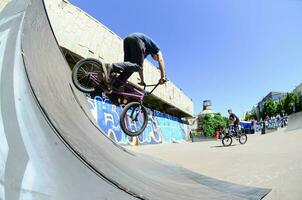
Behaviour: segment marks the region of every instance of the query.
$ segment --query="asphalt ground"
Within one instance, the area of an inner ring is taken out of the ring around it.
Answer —
[[[172,144],[148,145],[132,147],[126,147],[135,152],[150,155],[173,163],[198,173],[222,180],[228,181],[234,183],[250,186],[268,188],[273,190],[263,199],[268,200],[297,200],[302,199],[302,191],[301,187],[302,181],[302,129],[298,129],[293,131],[288,131],[282,129],[275,132],[263,135],[258,134],[248,135],[248,140],[246,144],[240,145],[238,141],[233,141],[233,145],[229,147],[222,147],[221,140],[200,142],[192,143]]]
[[[82,199],[104,199],[124,200],[128,199],[179,200],[211,199],[224,200],[259,199],[267,194],[270,190],[260,188],[246,187],[213,179],[150,157],[130,153],[106,137],[97,126],[87,106],[87,101],[84,95],[73,86],[70,69],[53,33],[43,0],[12,0],[0,14],[0,140],[0,199]]]

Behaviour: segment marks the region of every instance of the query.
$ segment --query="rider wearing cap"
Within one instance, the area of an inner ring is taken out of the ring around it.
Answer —
[[[143,71],[143,67],[144,59],[150,54],[154,60],[158,62],[159,67],[161,74],[159,81],[160,85],[161,84],[165,83],[166,79],[165,72],[165,65],[162,53],[158,45],[149,37],[142,33],[132,33],[125,38],[123,42],[124,52],[124,62],[120,63],[114,63],[111,65],[107,65],[108,75],[112,72],[118,72],[122,71],[119,76],[120,80],[126,82],[133,72],[138,72],[141,80],[140,85],[145,85]]]

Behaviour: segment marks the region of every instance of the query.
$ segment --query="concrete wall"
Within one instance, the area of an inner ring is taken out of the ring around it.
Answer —
[[[105,62],[119,62],[123,61],[123,48],[122,39],[102,24],[78,8],[63,0],[46,0],[46,5],[51,22],[56,36],[60,45],[61,46],[83,57],[93,57],[104,61]],[[192,100],[170,81],[164,86],[158,88],[154,94],[163,101],[176,107],[189,115],[193,115],[193,105]],[[146,60],[145,62],[144,71],[146,83],[152,83],[157,80],[160,76],[159,70]],[[138,75],[136,72],[130,79],[131,82],[135,84],[138,82]],[[155,79],[154,77],[159,77]]]
[[[120,116],[123,109],[122,106],[118,106],[111,103],[109,99],[105,97],[95,96],[97,97],[91,98],[88,97],[88,102],[89,108],[93,115],[98,125],[102,129],[102,133],[113,140],[119,144],[128,145],[156,144],[163,143],[180,143],[186,141],[186,125],[178,118],[165,114],[159,112],[159,111],[148,109],[148,124],[145,130],[142,134],[137,137],[130,137],[125,134],[122,130],[120,126]],[[139,124],[142,122],[138,122]]]

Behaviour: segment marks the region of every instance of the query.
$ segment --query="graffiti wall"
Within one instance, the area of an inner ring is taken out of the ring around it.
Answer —
[[[97,96],[93,98],[87,96],[89,108],[93,115],[97,123],[103,132],[105,134],[119,144],[126,145],[156,144],[161,143],[178,143],[186,141],[186,136],[184,124],[182,122],[179,118],[166,114],[160,112],[155,110],[148,109],[148,124],[144,132],[140,136],[136,137],[130,137],[125,134],[121,129],[119,121],[119,117],[122,111],[122,106],[118,106],[114,104],[106,97]]]

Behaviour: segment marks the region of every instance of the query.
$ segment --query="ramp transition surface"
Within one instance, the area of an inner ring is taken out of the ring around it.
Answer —
[[[86,106],[87,102],[84,96],[73,87],[71,79],[71,72],[60,50],[51,28],[45,9],[44,2],[40,0],[14,0],[0,13],[0,73],[1,77],[0,104],[0,137],[1,141],[0,154],[0,199],[8,200],[15,199],[174,199],[233,199],[261,199],[271,190],[242,186],[218,180],[198,174],[166,162],[142,155],[130,153],[103,135],[95,123]]]
[[[302,129],[302,112],[298,112],[298,113],[293,114],[289,116],[288,123],[288,125],[286,129],[288,131],[290,131],[298,129]]]

